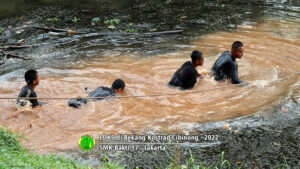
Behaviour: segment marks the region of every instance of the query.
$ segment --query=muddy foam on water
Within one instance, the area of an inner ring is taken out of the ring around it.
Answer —
[[[78,140],[82,135],[87,134],[96,137],[100,134],[144,134],[150,131],[156,132],[173,131],[185,132],[193,129],[193,124],[214,121],[219,121],[255,113],[268,108],[289,99],[288,95],[299,95],[299,74],[294,73],[300,71],[300,25],[294,22],[281,20],[268,20],[264,23],[247,23],[240,25],[238,29],[232,32],[219,32],[205,35],[186,45],[184,49],[176,52],[149,58],[142,58],[135,55],[103,56],[96,57],[85,63],[66,70],[49,68],[39,69],[40,83],[36,90],[39,97],[68,97],[85,96],[99,86],[110,86],[114,79],[121,78],[126,81],[126,91],[123,95],[147,95],[151,94],[183,92],[177,89],[169,88],[167,84],[173,74],[185,61],[190,60],[190,55],[193,50],[200,50],[204,53],[205,59],[204,66],[198,68],[198,72],[208,72],[220,54],[230,48],[233,41],[239,40],[243,42],[245,50],[243,58],[237,61],[239,66],[239,79],[252,83],[247,87],[233,87],[213,90],[197,93],[171,96],[119,99],[114,99],[107,101],[90,102],[79,109],[70,108],[66,105],[69,100],[41,100],[49,104],[32,110],[30,107],[17,107],[14,100],[1,100],[0,107],[0,124],[13,129],[19,133],[23,133],[28,140],[27,146],[41,152],[64,150],[77,148]],[[25,85],[22,74],[26,70],[19,70],[1,76],[0,97],[13,97],[17,96],[21,88]],[[231,85],[227,82],[219,83],[214,81],[212,77],[206,76],[202,79],[198,79],[197,84],[192,90],[199,90]],[[87,86],[89,91],[84,91]]]

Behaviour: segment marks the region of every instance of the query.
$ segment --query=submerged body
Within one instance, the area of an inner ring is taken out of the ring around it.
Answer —
[[[187,61],[176,71],[172,77],[171,81],[169,83],[170,86],[179,87],[182,89],[188,89],[194,87],[195,84],[197,80],[198,74],[197,70],[195,68],[192,63],[193,62]]]
[[[21,90],[18,96],[18,97],[31,98],[36,98],[37,96],[37,95],[33,89],[34,88],[32,88],[27,85],[25,85]],[[18,104],[22,106],[25,106],[27,104],[27,100],[23,99],[20,100],[19,98],[17,101],[17,105]],[[30,99],[29,101],[32,105],[33,106],[37,106],[39,105],[39,101],[38,103],[37,99]]]
[[[89,94],[87,97],[109,97],[116,96],[116,94],[111,88],[100,86],[102,87],[98,87],[97,89],[90,93]],[[78,108],[82,106],[83,104],[87,104],[87,99],[83,99],[79,97],[80,98],[74,99],[70,99],[68,103],[69,106],[71,107]],[[105,98],[99,98],[97,99],[93,99],[93,101],[102,100]]]
[[[238,73],[238,65],[235,58],[231,55],[229,51],[226,51],[221,55],[215,63],[211,70],[216,81],[225,80],[226,80],[229,78],[231,78],[233,84],[239,84],[243,82],[239,80]]]

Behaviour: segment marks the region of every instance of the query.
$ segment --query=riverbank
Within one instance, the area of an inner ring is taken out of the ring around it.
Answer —
[[[23,147],[19,142],[20,136],[15,134],[14,132],[7,130],[1,127],[0,130],[0,168],[6,169],[11,168],[84,168],[78,164],[75,164],[73,161],[61,158],[57,156],[53,155],[37,155],[31,152],[33,150],[28,150],[24,148]]]
[[[165,168],[170,166],[174,160],[177,166],[185,166],[187,162],[193,158],[193,164],[198,165],[213,166],[220,161],[221,152],[225,153],[223,159],[228,160],[231,168],[239,168],[242,164],[242,168],[295,168],[299,167],[300,158],[299,154],[300,150],[300,99],[298,98],[292,102],[288,102],[274,107],[267,112],[259,112],[255,114],[230,120],[200,124],[195,124],[195,129],[188,134],[195,135],[218,135],[219,140],[215,141],[203,141],[203,143],[197,145],[188,143],[184,144],[167,146],[165,151],[147,151],[138,149],[137,151],[99,151],[99,147],[96,147],[94,152],[85,153],[77,149],[69,150],[62,152],[56,152],[60,155],[81,161],[92,166],[97,166],[101,163],[101,159],[105,156],[109,157],[111,162],[118,162],[131,168],[138,166],[142,168]],[[163,133],[155,133],[158,134],[165,134]]]
[[[207,142],[198,146],[192,145],[168,146],[166,151],[147,151],[125,152],[112,151],[105,152],[101,151],[97,151],[86,153],[80,150],[72,150],[61,152],[52,153],[49,155],[34,155],[31,150],[23,149],[18,140],[20,137],[9,131],[1,128],[0,137],[1,150],[0,161],[0,166],[5,168],[18,167],[28,167],[33,166],[41,168],[53,167],[66,168],[86,168],[90,167],[109,168],[132,168],[136,167],[143,168],[210,168],[212,167],[225,168],[296,168],[299,166],[300,158],[299,154],[300,150],[300,100],[296,98],[293,102],[286,103],[275,107],[268,112],[262,112],[252,115],[235,119],[212,123],[199,124],[195,126],[195,130],[190,133],[195,135],[212,134],[219,136],[219,141],[213,142]]]
[[[51,168],[86,169],[94,168],[105,169],[124,169],[129,167],[126,165],[123,166],[118,163],[120,162],[111,163],[106,156],[102,158],[102,166],[92,167],[88,165],[85,166],[80,164],[80,161],[74,161],[54,154],[46,155],[37,155],[31,150],[26,149],[22,147],[19,142],[20,137],[11,131],[7,130],[3,128],[0,128],[0,146],[1,144],[0,151],[1,151],[0,158],[0,168],[46,168]],[[184,168],[199,168],[203,169],[210,168],[203,164],[195,164],[192,154],[189,159],[185,165],[180,165],[174,162],[169,164],[167,168],[177,169]],[[221,161],[211,166],[220,167],[227,166],[231,163],[224,159],[224,154],[222,153],[221,157]],[[143,167],[136,166],[132,168],[141,169],[145,167]]]

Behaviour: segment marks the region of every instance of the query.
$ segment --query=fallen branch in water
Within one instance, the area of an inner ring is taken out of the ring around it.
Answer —
[[[25,43],[23,42],[25,41],[22,41],[20,42],[5,43],[2,43],[1,46],[12,46],[10,45],[15,46],[19,46]]]
[[[184,32],[181,30],[173,30],[169,31],[154,32],[138,33],[117,33],[105,34],[101,34],[104,35],[160,35],[177,34],[181,34]],[[66,32],[70,35],[75,34],[84,34],[93,33],[91,32],[77,32],[70,29],[69,30],[65,29],[59,29],[52,27],[47,27],[35,26],[31,26],[31,28],[41,29],[42,30],[56,32]],[[30,28],[29,26],[28,28]]]
[[[17,55],[17,54],[8,53],[3,51],[4,50],[0,50],[0,54],[1,53],[4,55],[6,56],[4,56],[5,60],[9,57],[21,59],[26,60],[31,60],[31,58],[29,58]],[[5,63],[4,59],[2,62],[4,61],[4,63],[1,64],[4,64]]]
[[[0,46],[0,49],[6,49],[4,50],[13,49],[11,50],[16,49],[20,49],[27,48],[36,47],[42,45],[49,44],[47,43],[43,43],[41,44],[27,45],[20,46],[16,45],[6,45]]]
[[[158,32],[154,32],[142,33],[145,35],[161,35],[164,34],[162,35],[171,34],[181,34],[184,32],[181,30],[173,30],[171,31],[166,31]]]
[[[31,26],[31,28],[41,29],[42,30],[56,32],[66,32],[71,35],[74,34],[86,34],[86,32],[76,32],[70,29],[69,30],[65,29],[59,29],[52,27],[47,27],[35,26]],[[28,28],[30,28],[29,26]]]
[[[12,45],[8,46],[4,45],[6,46],[0,46],[0,49],[7,49],[5,50],[10,49],[18,49],[27,48],[34,47],[32,45],[24,46],[18,46]]]
[[[168,31],[154,32],[138,33],[116,33],[106,34],[109,35],[154,35],[152,36],[157,35],[162,35],[177,34],[181,34],[184,32],[181,30],[171,30],[173,31]]]

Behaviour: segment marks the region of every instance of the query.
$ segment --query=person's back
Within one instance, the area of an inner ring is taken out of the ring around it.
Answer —
[[[192,56],[191,54],[192,62],[190,61],[185,62],[174,74],[171,79],[169,83],[169,85],[175,87],[179,87],[182,89],[188,89],[194,87],[195,84],[197,80],[197,77],[200,76],[200,75],[196,69],[197,66],[199,66],[203,65],[204,59],[201,52],[197,51],[193,51]]]
[[[194,68],[193,64],[189,61],[187,61],[176,71],[171,80],[169,83],[169,85],[182,88],[183,89],[185,89],[192,88],[196,82],[196,80],[198,73],[196,69]]]
[[[222,54],[221,55],[217,60],[213,66],[211,70],[216,81],[231,79],[233,84],[238,84],[243,83],[243,82],[239,80],[238,73],[238,65],[236,61],[236,58],[241,58],[243,54],[243,45],[241,42],[237,41],[233,43],[231,52],[227,51]]]
[[[117,93],[120,93],[124,91],[125,86],[125,82],[121,79],[118,79],[114,81],[111,88],[105,87],[102,86],[97,88],[97,89],[90,93],[89,94],[87,97],[93,98],[96,97],[115,97]],[[87,99],[85,99],[78,97],[80,98],[74,99],[70,99],[68,103],[69,106],[71,107],[78,108],[82,106],[83,104],[87,104]],[[106,99],[104,98],[99,98],[95,99],[91,99],[94,101]]]
[[[236,71],[234,70],[237,69],[237,64],[235,60],[228,51],[227,51],[222,54],[221,55],[215,63],[213,67],[212,66],[212,71],[215,76],[215,80],[219,81],[220,80],[225,80],[230,77],[235,76],[231,73]]]
[[[116,94],[113,89],[106,87],[105,87],[101,86],[103,87],[98,87],[97,89],[90,93],[89,94],[87,97],[109,97],[116,96]],[[92,99],[95,100],[101,100],[105,98],[98,98],[96,99]]]

